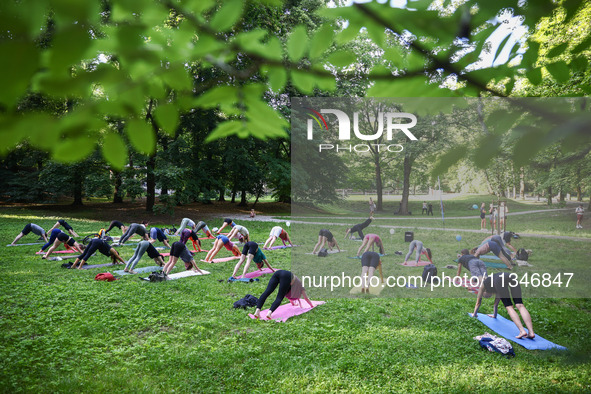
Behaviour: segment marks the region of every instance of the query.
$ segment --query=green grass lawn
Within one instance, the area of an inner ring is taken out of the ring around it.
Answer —
[[[591,303],[588,299],[560,298],[525,298],[537,333],[554,342],[569,347],[569,351],[529,351],[515,345],[516,358],[510,359],[482,350],[473,338],[488,329],[465,313],[473,309],[474,297],[468,294],[450,294],[448,298],[405,298],[361,296],[354,298],[327,298],[320,290],[309,288],[311,299],[325,299],[326,304],[282,324],[250,320],[247,311],[232,309],[233,302],[249,293],[258,297],[266,287],[268,276],[257,283],[226,283],[235,263],[198,264],[212,274],[162,283],[145,283],[130,275],[112,283],[94,281],[94,275],[107,269],[69,271],[59,267],[61,263],[44,261],[34,254],[38,246],[5,247],[28,221],[50,228],[56,220],[40,217],[37,211],[23,210],[0,216],[0,257],[4,275],[0,289],[0,387],[3,392],[172,392],[292,392],[493,391],[559,391],[582,392],[591,390],[591,348],[588,331],[591,324]],[[526,240],[535,252],[531,261],[537,268],[583,267],[590,259],[588,243],[563,240]],[[289,249],[266,252],[273,267],[299,271],[308,264],[333,264],[336,271],[359,272],[359,261],[333,256],[321,260],[314,256],[292,258]],[[436,264],[442,268],[461,246],[451,233],[434,230],[414,234],[433,249]],[[320,225],[291,226],[291,233],[299,254],[312,250]],[[382,229],[388,253],[406,248],[400,230],[390,237],[388,229]],[[273,223],[251,222],[247,224],[255,241],[264,241]],[[66,218],[81,233],[95,232],[104,222]],[[396,265],[401,256],[385,256],[384,273],[389,276],[407,268]],[[338,238],[343,248],[353,252],[360,244]],[[466,245],[478,242],[481,234],[463,234]],[[121,247],[123,258],[128,259],[133,251],[131,247]],[[108,259],[98,254],[89,263],[106,263]],[[483,314],[492,310],[492,300],[484,300]],[[137,267],[153,265],[146,255]],[[19,242],[35,242],[36,237],[30,234]],[[219,256],[229,255],[224,249]]]

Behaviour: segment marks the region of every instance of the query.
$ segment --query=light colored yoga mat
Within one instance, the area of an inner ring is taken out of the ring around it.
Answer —
[[[261,321],[266,321],[285,322],[290,318],[313,310],[305,300],[300,299],[299,301],[303,307],[299,306],[294,306],[290,303],[282,305],[278,308],[275,311],[272,315],[272,319],[270,320],[266,319],[269,309],[264,310],[260,312]],[[314,307],[321,305],[325,303],[324,301],[311,301]],[[253,314],[249,314],[250,319],[257,319]]]
[[[425,266],[431,264],[431,262],[427,261],[416,261],[412,260],[410,261],[405,262],[407,263],[402,263],[399,265],[413,267],[421,266]]]

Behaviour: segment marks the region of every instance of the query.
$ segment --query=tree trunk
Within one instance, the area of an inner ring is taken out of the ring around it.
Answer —
[[[246,200],[247,192],[244,190],[242,190],[241,193],[241,200],[238,206],[247,206],[247,198]]]
[[[114,172],[115,181],[115,185],[113,199],[113,203],[123,203],[123,197],[121,188],[122,184],[122,176],[120,171],[116,171],[118,172]]]
[[[231,203],[235,203],[236,196],[237,192],[236,190],[232,190],[231,199]]]
[[[223,188],[219,190],[219,193],[218,202],[225,202],[225,188],[224,190]]]
[[[582,189],[580,184],[578,184],[576,189],[577,195],[577,200],[578,202],[582,202]]]
[[[547,201],[547,205],[552,205],[552,187],[550,187],[552,186],[548,187],[547,191],[548,191]]]
[[[561,202],[565,202],[565,194],[563,188],[560,188],[559,195],[559,201]]]
[[[383,211],[382,204],[383,199],[382,195],[383,189],[381,173],[381,167],[379,159],[379,156],[374,156],[375,172],[376,180],[377,202],[377,211]]]
[[[400,205],[400,210],[399,214],[404,215],[408,215],[408,204],[410,184],[410,176],[412,168],[412,163],[409,157],[405,156],[403,164],[403,176],[404,174],[403,182],[402,197]]]
[[[521,167],[520,170],[520,187],[519,196],[521,200],[525,200],[525,184],[524,177],[525,179],[524,167]]]
[[[155,166],[155,157],[153,154],[146,163],[147,167],[146,187],[147,189],[146,194],[146,211],[152,212],[155,202],[155,176],[154,172]]]

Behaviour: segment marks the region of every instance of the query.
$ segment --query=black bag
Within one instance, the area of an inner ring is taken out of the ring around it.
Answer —
[[[414,233],[412,232],[405,232],[405,239],[404,237],[405,242],[412,242],[414,239]]]
[[[150,282],[159,282],[166,281],[167,279],[167,275],[162,271],[155,271],[151,273],[148,278]]]
[[[64,263],[60,266],[63,268],[66,268],[67,269],[71,268],[73,264],[72,262],[67,262],[69,263]]]
[[[516,255],[516,259],[518,260],[527,261],[529,256],[529,255],[525,249],[524,248],[520,248],[517,252]]]
[[[235,302],[234,301],[233,307],[236,308],[240,308],[245,309],[248,307],[253,307],[257,305],[258,299],[255,297],[249,294],[246,295],[246,296],[239,300]]]
[[[437,272],[437,267],[433,264],[429,264],[424,267],[424,269],[422,275],[422,279],[424,284],[429,283],[431,283],[432,279],[437,276],[438,270]]]
[[[326,248],[322,248],[318,253],[318,257],[327,257],[328,255],[328,250]]]

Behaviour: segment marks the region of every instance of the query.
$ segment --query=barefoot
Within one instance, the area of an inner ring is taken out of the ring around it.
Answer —
[[[128,273],[132,274],[136,274],[138,273],[132,270],[126,272],[128,272]]]
[[[528,335],[527,332],[523,331],[524,332],[519,332],[521,333],[517,336],[516,337],[517,339],[521,339],[527,336]]]
[[[533,333],[529,333],[527,336],[528,339],[532,339],[532,341],[535,337],[535,334]]]

